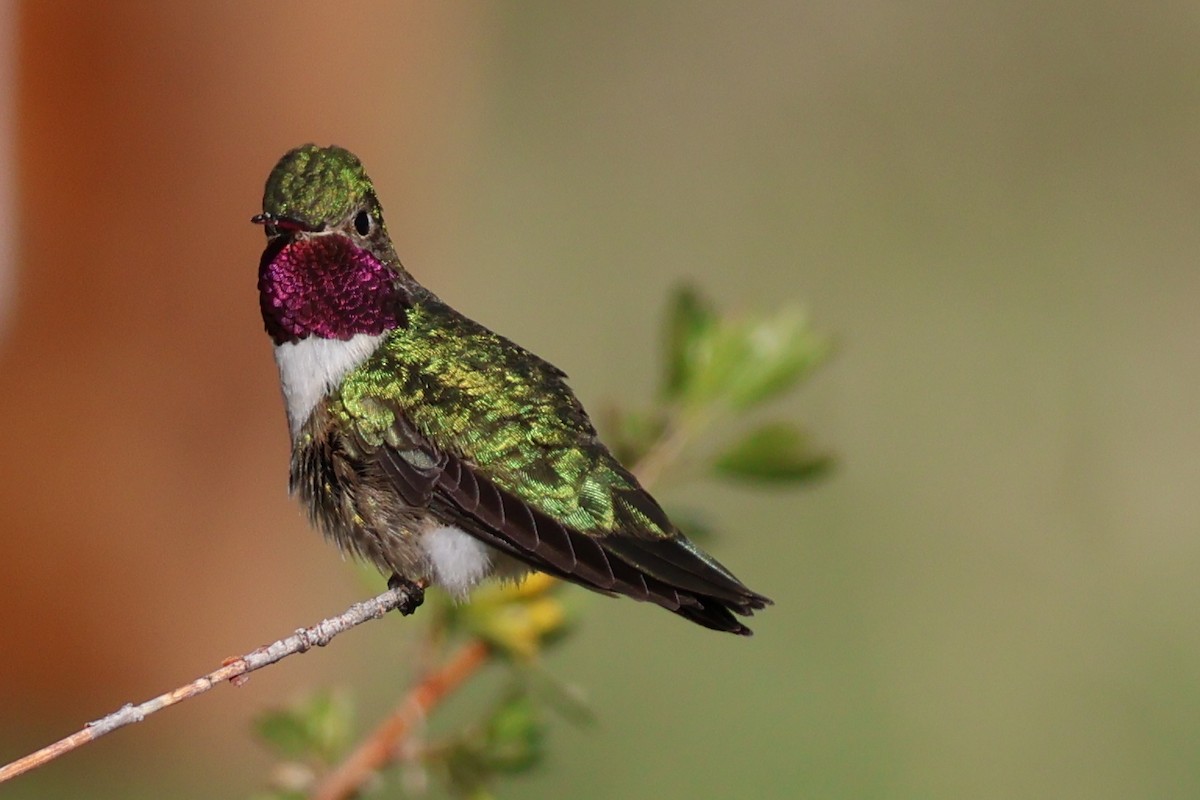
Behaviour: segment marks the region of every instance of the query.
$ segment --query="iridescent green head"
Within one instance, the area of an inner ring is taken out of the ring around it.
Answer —
[[[269,175],[264,192],[262,217],[255,220],[267,224],[269,235],[280,230],[312,232],[354,228],[362,237],[383,226],[380,208],[371,182],[358,158],[347,150],[337,146],[321,147],[308,144],[292,150],[283,156]]]

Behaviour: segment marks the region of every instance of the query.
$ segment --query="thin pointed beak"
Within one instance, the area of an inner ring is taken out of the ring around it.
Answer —
[[[260,213],[251,218],[251,222],[255,224],[264,225],[271,229],[284,232],[315,232],[321,229],[293,218],[278,216],[267,213]]]

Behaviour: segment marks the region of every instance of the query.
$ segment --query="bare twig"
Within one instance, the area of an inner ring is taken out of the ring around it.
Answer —
[[[489,659],[492,650],[481,639],[472,639],[460,648],[453,657],[428,674],[410,690],[395,711],[387,718],[332,772],[316,787],[311,796],[316,800],[343,800],[356,796],[363,783],[374,773],[394,760],[398,742],[441,701],[477,672]]]
[[[659,482],[661,478],[680,458],[693,439],[713,422],[714,412],[699,412],[676,409],[670,412],[666,428],[663,433],[646,451],[631,469],[645,488]]]
[[[644,487],[657,481],[668,465],[677,459],[690,439],[691,431],[688,426],[673,419],[668,425],[663,436],[653,443],[641,458],[633,471]]]
[[[378,618],[411,600],[410,592],[402,587],[389,590],[369,600],[355,604],[342,614],[326,619],[311,627],[299,629],[292,635],[227,661],[222,667],[189,683],[137,705],[129,704],[101,719],[88,723],[83,729],[36,752],[0,767],[0,783],[24,773],[117,729],[142,720],[147,716],[184,700],[206,692],[221,682],[230,681],[238,686],[238,678],[294,654],[305,652],[315,646],[325,646],[337,635],[368,620]]]

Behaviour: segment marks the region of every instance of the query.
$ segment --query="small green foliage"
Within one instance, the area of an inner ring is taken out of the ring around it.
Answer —
[[[793,424],[785,422],[772,422],[754,429],[718,456],[713,463],[717,474],[742,480],[781,483],[793,483],[811,480],[824,474],[832,466],[829,455],[812,451],[802,430]]]
[[[719,316],[708,301],[693,288],[683,287],[676,292],[668,311],[665,375],[662,397],[669,403],[690,409],[718,403],[736,411],[743,411],[769,400],[798,384],[828,353],[828,343],[813,332],[803,314],[797,308],[786,308],[772,314],[749,314],[741,316]]]
[[[491,797],[490,786],[498,776],[524,773],[537,766],[544,759],[545,723],[540,709],[526,693],[517,688],[504,697],[479,727],[471,729],[455,739],[442,745],[430,766],[441,767],[452,790],[459,796],[465,798]]]
[[[665,366],[665,376],[662,394],[665,401],[672,402],[682,399],[696,380],[696,376],[704,371],[712,335],[718,324],[718,318],[710,303],[691,286],[685,285],[677,289],[670,302],[666,319]]]
[[[486,724],[484,736],[486,764],[496,772],[513,773],[522,772],[538,763],[543,755],[544,727],[540,713],[530,698],[522,693],[514,693],[504,700],[496,709]]]
[[[305,759],[327,764],[334,762],[346,748],[353,726],[353,706],[342,694],[327,690],[322,690],[288,708],[269,711],[259,716],[255,723],[258,734],[264,742],[284,758],[297,760]]]
[[[786,308],[774,315],[751,318],[736,328],[732,336],[740,340],[737,349],[744,357],[730,374],[728,402],[736,410],[745,410],[774,398],[797,385],[826,355],[829,349],[826,341],[813,333],[805,317],[796,308]]]
[[[280,755],[289,758],[298,758],[307,755],[312,744],[310,733],[301,715],[291,710],[281,710],[277,709],[265,713],[255,721],[258,736]]]

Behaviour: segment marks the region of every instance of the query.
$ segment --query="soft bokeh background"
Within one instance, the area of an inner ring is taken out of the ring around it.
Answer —
[[[12,138],[0,179],[17,204],[3,227],[0,314],[0,758],[7,760],[363,596],[360,581],[305,524],[284,491],[288,441],[268,341],[260,329],[254,286],[262,232],[247,223],[275,158],[299,142],[340,143],[362,155],[378,185],[399,250],[414,273],[459,308],[566,368],[585,403],[642,398],[651,393],[658,319],[669,286],[691,277],[730,306],[759,307],[799,298],[839,341],[837,360],[781,411],[808,421],[841,460],[833,480],[797,495],[700,488],[666,498],[709,508],[725,532],[714,551],[777,601],[748,642],[715,635],[633,602],[587,601],[584,630],[552,659],[554,672],[586,688],[601,714],[594,730],[556,726],[547,767],[502,789],[507,798],[1192,797],[1200,795],[1200,269],[1200,161],[1200,15],[1194,3],[657,3],[147,3],[5,3],[0,28],[16,85],[0,93]],[[409,677],[399,617],[130,728],[3,788],[5,798],[243,797],[263,782],[270,759],[248,732],[253,715],[318,685],[341,684],[378,715]]]

